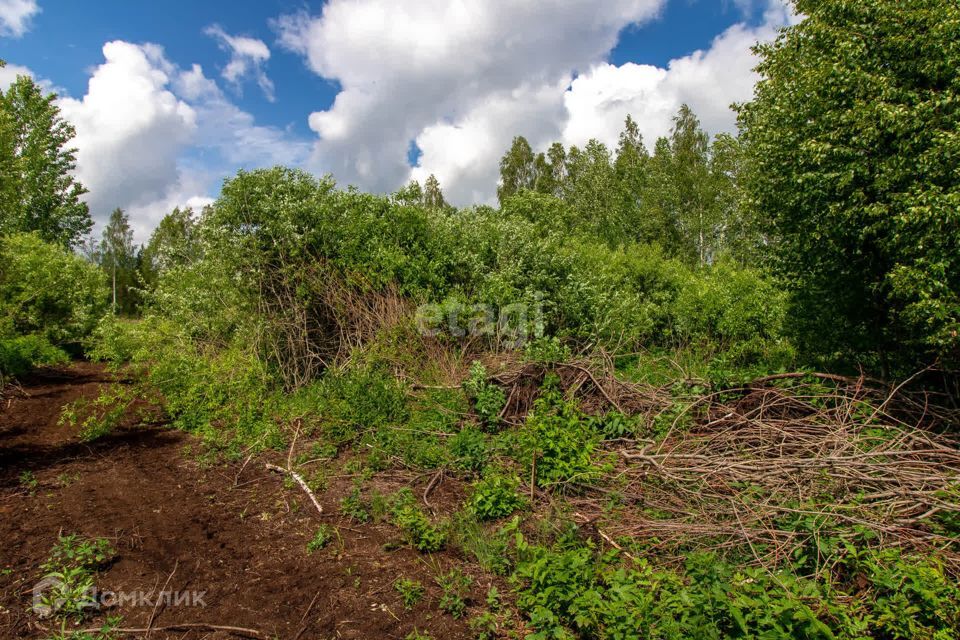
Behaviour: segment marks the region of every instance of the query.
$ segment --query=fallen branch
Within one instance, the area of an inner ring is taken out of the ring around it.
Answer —
[[[153,627],[151,630],[157,632],[180,631],[190,631],[225,632],[239,637],[252,638],[258,640],[268,638],[257,630],[238,627],[208,624],[204,623],[184,623],[158,627]],[[151,631],[149,628],[112,628],[112,632],[123,634],[143,634]],[[80,633],[92,634],[102,632],[101,628],[83,629]]]
[[[264,466],[268,469],[275,472],[288,474],[296,481],[311,500],[317,511],[321,515],[325,515],[322,507],[315,495],[306,482],[300,474],[290,469],[268,463]]]

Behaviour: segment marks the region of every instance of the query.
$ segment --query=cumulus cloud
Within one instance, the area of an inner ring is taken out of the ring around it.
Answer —
[[[76,127],[77,171],[80,181],[89,189],[88,202],[94,215],[101,218],[116,206],[127,207],[161,198],[179,179],[177,158],[196,130],[196,112],[187,103],[177,98],[167,87],[176,69],[164,58],[162,49],[154,44],[137,45],[114,40],[103,46],[105,62],[95,69],[89,81],[88,91],[82,99],[64,98],[59,101],[62,114]]]
[[[143,241],[162,216],[176,206],[201,205],[209,202],[208,195],[224,176],[231,174],[239,167],[253,167],[277,164],[301,164],[309,153],[309,145],[276,128],[256,125],[253,117],[229,101],[214,81],[206,76],[199,64],[183,70],[168,61],[159,45],[113,41],[103,46],[105,62],[93,70],[85,97],[59,99],[62,115],[76,127],[77,177],[89,190],[86,198],[95,219],[102,222],[114,207],[124,208],[130,216],[138,241]]]
[[[0,36],[19,38],[29,31],[33,17],[41,11],[36,0],[0,0]]]
[[[313,161],[320,170],[330,170],[341,180],[379,191],[394,189],[410,176],[407,153],[411,140],[418,139],[425,167],[443,134],[465,140],[486,141],[476,130],[487,121],[495,131],[502,123],[491,122],[487,114],[512,112],[510,107],[529,113],[521,102],[535,95],[543,110],[512,124],[520,128],[510,134],[542,129],[541,116],[560,113],[562,90],[574,72],[606,57],[623,26],[654,19],[665,0],[544,0],[522,3],[505,0],[466,0],[455,3],[438,0],[398,3],[387,0],[330,0],[317,17],[302,13],[280,18],[275,22],[281,45],[304,56],[309,67],[320,76],[337,81],[342,89],[329,109],[311,114],[308,124],[318,135]],[[473,148],[445,151],[473,155],[475,168],[488,170],[490,159]],[[436,173],[465,176],[470,172],[451,166],[436,168]],[[554,91],[554,100],[541,100],[543,91]],[[474,189],[455,187],[466,194]],[[453,131],[450,126],[469,129]]]
[[[34,77],[33,73],[29,68],[19,65],[8,63],[3,67],[0,67],[0,90],[6,91],[9,87],[15,81],[18,76],[23,76]]]
[[[240,36],[234,36],[227,33],[219,25],[213,24],[205,30],[206,34],[216,39],[222,49],[230,54],[231,58],[227,65],[222,69],[222,77],[239,90],[244,79],[249,76],[255,80],[269,102],[275,101],[273,83],[267,75],[264,66],[270,57],[270,50],[262,40]]]
[[[592,137],[614,145],[628,113],[633,114],[648,141],[669,132],[672,116],[685,101],[692,106],[710,132],[733,131],[736,120],[729,104],[750,98],[755,80],[752,44],[775,36],[776,28],[792,21],[787,0],[744,0],[763,3],[766,18],[761,26],[736,25],[717,37],[708,49],[674,60],[664,68],[632,63],[616,66],[605,62],[623,27],[644,24],[657,16],[665,0],[615,0],[608,2],[541,0],[522,4],[505,0],[466,0],[456,3],[433,0],[400,4],[385,0],[330,0],[319,15],[295,14],[275,20],[281,46],[301,54],[315,74],[339,82],[341,89],[330,108],[310,114],[309,125],[318,136],[312,161],[317,170],[331,171],[338,179],[381,192],[391,190],[408,180],[436,174],[450,201],[461,204],[493,201],[500,159],[514,135],[523,135],[539,150],[555,140],[581,145]],[[421,151],[416,167],[409,168],[407,154],[412,140]]]
[[[710,48],[670,62],[666,68],[628,63],[618,66],[605,63],[596,65],[575,80],[564,97],[568,118],[563,130],[563,140],[568,144],[582,145],[593,137],[609,145],[615,144],[627,114],[633,115],[649,147],[657,137],[667,134],[671,127],[672,119],[682,104],[687,103],[699,117],[705,129],[711,133],[732,132],[736,129],[735,115],[730,105],[750,99],[757,78],[753,70],[757,61],[750,48],[755,42],[774,38],[776,25],[769,22],[757,28],[735,25],[717,37]]]

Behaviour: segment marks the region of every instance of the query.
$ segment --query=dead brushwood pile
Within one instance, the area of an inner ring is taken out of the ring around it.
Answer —
[[[960,544],[950,532],[960,515],[960,415],[944,408],[945,400],[927,393],[908,393],[903,387],[889,389],[874,381],[821,374],[784,374],[756,380],[752,384],[686,397],[678,390],[630,383],[617,379],[607,358],[551,364],[521,364],[495,377],[508,397],[502,416],[507,423],[519,424],[533,406],[539,387],[549,370],[559,376],[561,388],[589,414],[615,411],[639,417],[650,433],[603,443],[613,469],[601,480],[567,493],[581,521],[601,528],[607,541],[641,542],[659,549],[738,548],[763,566],[774,567],[825,540],[857,540],[857,544],[938,552],[960,572]]]

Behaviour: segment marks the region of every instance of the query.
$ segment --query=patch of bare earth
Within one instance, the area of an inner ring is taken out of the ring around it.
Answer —
[[[160,425],[129,424],[90,445],[80,442],[72,429],[57,425],[62,406],[81,397],[95,398],[101,385],[112,381],[100,366],[83,363],[37,373],[0,403],[0,638],[47,638],[55,630],[31,611],[32,587],[41,577],[40,567],[60,533],[109,538],[119,553],[114,562],[97,576],[98,588],[120,594],[146,594],[127,600],[83,623],[83,627],[95,627],[109,615],[122,617],[124,628],[153,628],[150,638],[234,638],[233,632],[183,627],[175,632],[162,630],[174,626],[203,624],[251,629],[261,637],[293,640],[327,638],[404,638],[415,628],[438,639],[471,638],[465,620],[455,620],[436,608],[440,593],[433,576],[463,561],[450,551],[427,557],[396,544],[397,530],[386,524],[357,525],[341,518],[337,505],[352,485],[346,477],[318,496],[325,514],[318,515],[298,487],[284,488],[280,476],[265,469],[262,462],[203,467],[187,451],[198,444],[191,436]],[[410,610],[405,610],[392,583],[401,576],[420,580],[427,588],[427,596]],[[322,522],[339,531],[325,550],[310,554],[305,546]],[[457,500],[456,488],[444,486],[430,494],[433,504]],[[160,592],[197,594],[192,606],[155,597]],[[472,604],[480,601],[487,584],[477,575]],[[19,479],[28,470],[38,483],[32,490]]]

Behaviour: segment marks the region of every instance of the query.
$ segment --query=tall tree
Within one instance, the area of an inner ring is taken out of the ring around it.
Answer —
[[[155,284],[159,275],[175,267],[188,264],[198,257],[199,252],[196,236],[196,221],[191,208],[176,208],[161,220],[141,253],[140,276],[148,287]]]
[[[500,164],[500,183],[497,190],[497,195],[501,206],[507,198],[521,191],[532,189],[536,186],[536,159],[528,141],[522,136],[517,136],[513,140],[510,150],[502,158]]]
[[[568,158],[569,175],[565,187],[565,199],[578,215],[583,228],[613,244],[623,241],[625,230],[624,222],[620,216],[616,178],[609,151],[605,145],[596,140],[590,140],[582,152],[572,152]]]
[[[718,219],[711,192],[709,161],[710,138],[702,128],[698,119],[689,106],[684,103],[675,117],[670,139],[672,155],[672,170],[679,197],[678,217],[688,250],[695,256],[697,262],[702,265],[707,263],[717,228]]]
[[[535,188],[540,193],[557,197],[562,197],[567,177],[567,153],[562,143],[554,142],[545,154],[538,154],[536,170],[537,174]]]
[[[19,231],[37,231],[45,240],[67,246],[77,245],[92,227],[88,206],[79,199],[87,190],[71,175],[75,168],[75,149],[68,146],[75,135],[75,129],[60,116],[55,94],[45,95],[37,84],[28,76],[19,76],[5,93],[0,94],[0,155],[0,168],[3,172],[3,185],[0,189],[0,233]]]
[[[445,208],[447,205],[442,192],[439,182],[432,173],[425,182],[423,193],[423,205],[427,208],[433,210],[439,210]]]
[[[639,240],[649,241],[655,239],[658,231],[654,220],[645,214],[643,196],[646,186],[650,158],[635,120],[628,114],[619,139],[614,165],[620,201],[619,208],[630,237]]]
[[[796,9],[806,19],[782,32],[774,43],[758,46],[760,79],[753,102],[740,107],[739,120],[747,146],[746,184],[754,210],[771,218],[779,267],[792,289],[803,342],[825,354],[846,356],[893,373],[897,364],[908,370],[938,355],[950,367],[960,362],[960,84],[960,4],[938,0],[797,0]]]
[[[131,291],[135,282],[136,262],[137,258],[133,242],[133,233],[127,216],[122,209],[117,208],[112,213],[108,222],[103,231],[100,249],[101,263],[111,281],[113,311],[132,312],[134,308]]]

